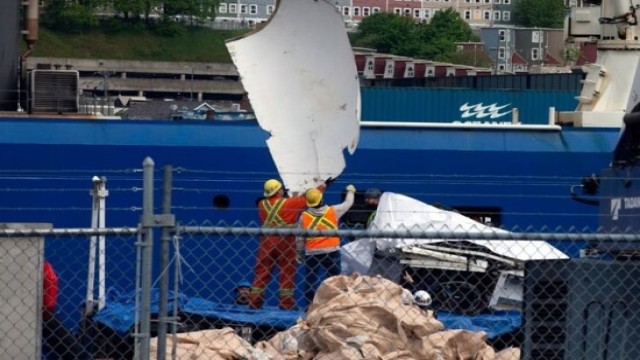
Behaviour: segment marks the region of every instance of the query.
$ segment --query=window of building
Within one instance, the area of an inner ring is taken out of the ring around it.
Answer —
[[[461,45],[457,45],[456,47],[456,51],[458,52],[462,52],[464,49],[465,48]]]
[[[465,20],[470,20],[471,18],[471,11],[469,10],[465,10],[464,12],[464,16],[463,16]]]
[[[403,14],[402,13],[402,9],[400,8],[394,8],[393,11],[394,9],[394,14],[399,15]]]
[[[504,42],[506,39],[506,30],[499,30],[499,40],[500,42]]]
[[[431,68],[427,70],[426,75],[428,77],[434,77],[434,69],[431,69]]]
[[[247,4],[240,4],[240,14],[247,14],[248,10],[248,8]]]
[[[414,9],[414,17],[416,18],[420,18],[421,16],[421,9]]]
[[[385,71],[386,75],[391,76],[392,76],[394,72],[394,67],[391,63],[386,66],[386,70]]]
[[[408,66],[407,69],[407,77],[414,77],[414,70],[413,66]]]
[[[252,15],[256,15],[257,13],[257,5],[255,4],[251,4],[249,7],[249,13]]]
[[[368,61],[367,63],[367,67],[368,71],[373,71],[374,69],[374,65],[373,61]]]
[[[363,7],[362,10],[362,15],[365,16],[365,17],[370,15],[371,13],[371,9],[368,7]]]
[[[266,10],[267,15],[271,15],[274,11],[275,7],[274,5],[267,5]]]
[[[501,0],[494,0],[494,3],[497,4],[501,4]]]
[[[360,7],[354,7],[353,6],[352,11],[353,16],[360,16]]]
[[[491,2],[491,0],[485,0],[483,1],[487,4],[490,4]]]
[[[539,44],[541,41],[540,31],[539,31],[536,30],[531,32],[531,42],[535,44]]]
[[[340,6],[336,6],[337,11],[340,13],[342,12],[342,10]]]
[[[411,9],[409,8],[405,8],[404,11],[404,15],[407,16],[411,16]]]
[[[505,59],[505,51],[506,51],[505,47],[499,47],[498,52],[498,58],[501,59]]]
[[[531,51],[531,59],[534,60],[539,60],[540,58],[540,49],[538,48],[532,48]]]
[[[503,19],[503,21],[510,21],[510,11],[503,11],[502,17]]]
[[[503,64],[499,64],[498,66],[498,70],[503,71],[505,70],[505,65]]]
[[[350,14],[350,7],[346,6],[344,6],[343,9],[343,15],[345,16],[349,16]]]
[[[229,4],[229,13],[236,14],[237,12],[237,4]]]
[[[429,9],[424,9],[424,16],[425,18],[429,18],[431,14],[431,10]]]
[[[490,20],[491,18],[491,12],[489,11],[485,11],[483,12],[484,20]]]
[[[381,9],[378,7],[373,7],[372,10],[372,14],[375,14],[380,13]]]
[[[227,13],[227,3],[220,3],[219,8],[219,13]]]
[[[493,15],[493,19],[497,21],[500,21],[501,15],[500,17],[501,13],[500,11],[494,11]]]

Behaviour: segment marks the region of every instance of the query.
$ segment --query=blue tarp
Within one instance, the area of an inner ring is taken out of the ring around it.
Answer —
[[[135,322],[135,292],[123,294],[118,293],[110,289],[107,295],[107,305],[94,316],[93,320],[107,326],[120,334],[125,334],[131,330]],[[159,311],[159,295],[160,293],[158,289],[151,289],[151,313],[156,315]],[[178,308],[182,308],[189,299],[184,294],[178,294],[177,298]],[[169,292],[168,299],[168,311],[173,311],[174,297],[174,292]]]
[[[184,312],[222,320],[232,323],[241,324],[251,324],[257,326],[271,326],[277,329],[286,329],[296,324],[298,318],[304,317],[305,313],[301,311],[287,311],[281,310],[277,307],[266,306],[259,310],[251,309],[244,305],[226,304],[217,303],[199,298],[192,298],[183,306],[182,311]]]
[[[177,298],[178,308],[181,312],[199,315],[206,317],[219,319],[230,323],[241,324],[251,324],[257,326],[269,326],[279,329],[285,329],[295,325],[298,318],[304,317],[304,312],[298,311],[285,311],[275,307],[266,306],[260,310],[253,310],[244,305],[226,304],[218,303],[195,297],[190,298],[180,293]],[[135,321],[135,293],[120,294],[110,291],[107,301],[107,305],[93,317],[94,321],[102,324],[122,335],[126,334],[133,328]],[[151,296],[151,313],[155,315],[159,313],[159,289],[152,289]],[[173,311],[174,295],[171,291],[168,300],[168,312]]]
[[[522,314],[517,311],[496,311],[489,313],[485,313],[473,316],[441,312],[437,313],[437,319],[444,324],[446,329],[462,329],[475,332],[482,331],[486,332],[490,340],[500,335],[511,332],[519,328],[522,323]]]
[[[194,297],[190,298],[180,293],[176,298],[180,312],[192,314],[236,324],[250,324],[256,326],[270,326],[277,329],[285,329],[295,325],[298,319],[304,317],[304,312],[298,311],[283,311],[276,307],[267,306],[259,310],[254,310],[242,305],[216,303],[205,299]],[[463,329],[476,332],[485,331],[490,339],[517,329],[522,325],[521,313],[516,311],[499,311],[473,316],[441,312],[437,314],[439,320],[444,324],[446,329]],[[123,335],[128,333],[133,327],[135,319],[135,293],[117,294],[108,298],[107,306],[94,316],[94,320],[106,326]],[[152,292],[151,310],[153,314],[157,314],[159,309],[159,292],[156,288]],[[169,311],[173,311],[174,293],[169,294]]]

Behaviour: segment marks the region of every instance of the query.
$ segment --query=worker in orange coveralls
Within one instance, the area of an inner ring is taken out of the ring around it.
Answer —
[[[256,260],[254,281],[251,288],[249,306],[251,308],[258,309],[262,307],[264,300],[264,291],[271,278],[274,265],[278,265],[280,269],[279,278],[279,305],[281,309],[286,310],[296,309],[294,294],[295,278],[297,268],[295,236],[261,236]],[[289,198],[285,198],[285,193],[281,182],[275,179],[265,181],[264,188],[264,199],[258,202],[258,212],[263,227],[275,228],[284,227],[295,227],[300,214],[306,208],[306,201],[304,195]],[[330,178],[316,188],[322,192],[334,180]]]

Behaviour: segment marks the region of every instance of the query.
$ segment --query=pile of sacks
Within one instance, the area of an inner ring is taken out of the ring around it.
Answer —
[[[431,311],[426,311],[413,304],[401,286],[383,278],[356,275],[328,278],[319,288],[306,316],[291,328],[253,346],[238,336],[229,328],[178,335],[178,359],[244,359],[267,360],[348,360],[370,359],[403,360],[416,359],[429,360],[518,360],[521,352],[516,348],[509,348],[496,353],[486,342],[486,334],[459,330],[445,330],[443,324],[436,319]],[[167,337],[167,354],[171,354],[172,338]],[[152,351],[156,350],[156,343],[152,340]]]

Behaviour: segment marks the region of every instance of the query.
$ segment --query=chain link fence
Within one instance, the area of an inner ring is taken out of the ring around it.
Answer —
[[[140,224],[134,227],[105,228],[99,212],[92,217],[92,228],[54,228],[46,224],[10,224],[0,227],[3,332],[0,348],[10,358],[81,359],[534,359],[640,359],[639,311],[640,235],[635,232],[617,233],[536,231],[532,229],[508,231],[448,210],[432,208],[427,212],[405,212],[420,222],[400,222],[380,209],[368,229],[346,222],[337,230],[306,230],[298,228],[264,228],[255,223],[183,223],[171,214],[172,168],[165,168],[161,206],[154,206],[153,161],[145,161]],[[321,254],[301,253],[296,248],[296,240],[339,238],[340,250]],[[102,208],[107,191],[99,178],[94,180],[94,207]],[[368,213],[350,213],[349,220],[368,219]]]
[[[149,248],[143,228],[85,229],[2,229],[3,252],[14,260],[4,258],[4,350],[16,354],[33,353],[38,340],[32,336],[41,331],[41,350],[47,359],[215,358],[240,359],[354,359],[377,358],[412,359],[560,359],[603,358],[632,359],[638,354],[638,286],[636,280],[640,274],[637,249],[638,234],[518,233],[480,229],[463,232],[447,229],[386,229],[318,231],[222,225],[218,226],[174,226],[168,236],[154,237],[148,283],[144,285],[144,250]],[[282,309],[280,271],[276,258],[261,308],[253,309],[249,304],[255,284],[256,252],[267,237],[289,247],[293,238],[337,235],[342,239],[341,275],[327,278],[324,269],[320,273],[322,284],[314,290],[311,302],[305,299],[305,290],[309,288],[309,258],[285,259],[294,262],[294,308]],[[47,274],[37,271],[45,260],[54,266],[60,288],[54,314],[32,312],[47,302]],[[559,248],[579,243],[584,245],[579,259],[570,259]],[[161,267],[162,250],[167,251],[167,262]],[[44,297],[38,297],[37,287],[44,287]],[[148,327],[142,325],[147,311]],[[40,237],[42,245],[32,245]]]

